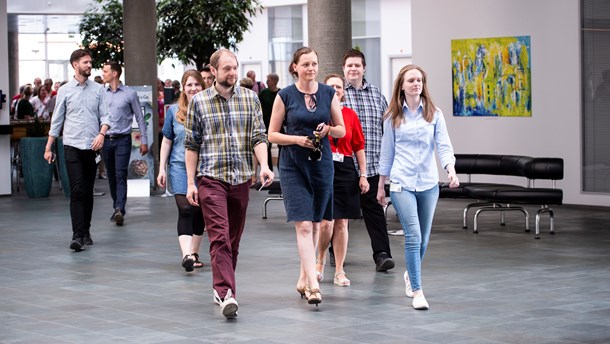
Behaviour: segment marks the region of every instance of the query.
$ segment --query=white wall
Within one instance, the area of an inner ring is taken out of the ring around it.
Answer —
[[[0,89],[6,96],[6,103],[2,104],[2,110],[0,110],[0,125],[8,125],[10,122],[10,105],[12,94],[5,94],[9,92],[8,67],[8,34],[6,29],[0,30]],[[0,195],[7,195],[11,194],[10,165],[10,135],[0,135],[0,167]],[[0,28],[7,28],[8,27],[7,18],[7,5],[6,1],[0,0]]]
[[[563,158],[565,163],[564,180],[557,184],[564,190],[564,203],[575,204],[610,206],[610,195],[585,193],[581,191],[582,132],[581,119],[580,33],[579,22],[579,0],[511,0],[427,0],[412,2],[413,51],[413,62],[420,65],[428,72],[429,89],[438,106],[444,110],[455,151],[459,153],[490,153],[558,157]],[[532,101],[532,118],[469,118],[452,116],[451,39],[511,36],[531,35]]]
[[[381,85],[378,85],[382,90],[388,101],[390,100],[391,92],[396,75],[392,75],[392,69],[390,63],[391,57],[408,56],[412,56],[412,37],[411,14],[411,0],[383,0],[380,2],[381,20],[381,62],[382,60],[381,71],[382,75],[381,80]]]

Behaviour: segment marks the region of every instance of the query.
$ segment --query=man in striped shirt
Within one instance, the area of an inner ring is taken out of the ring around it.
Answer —
[[[345,91],[345,101],[344,105],[354,110],[357,114],[360,120],[365,138],[365,154],[367,163],[366,176],[370,186],[369,192],[361,195],[361,208],[366,227],[370,238],[373,251],[373,256],[376,266],[376,271],[386,271],[393,268],[395,264],[391,256],[385,216],[382,206],[377,202],[376,197],[378,188],[379,174],[378,170],[381,147],[383,116],[388,106],[387,101],[378,87],[367,82],[364,78],[366,63],[364,54],[358,50],[351,49],[344,54],[342,67],[347,84]]]
[[[274,175],[268,168],[267,159],[267,142],[260,101],[254,92],[236,85],[238,78],[238,61],[233,53],[225,49],[219,49],[210,58],[210,68],[216,79],[215,85],[195,95],[190,103],[185,123],[185,131],[186,165],[188,180],[187,198],[192,205],[201,206],[203,212],[210,244],[210,253],[213,277],[214,301],[221,307],[223,315],[229,319],[237,317],[238,304],[236,300],[235,273],[240,241],[244,227],[249,196],[249,182],[253,174],[253,154],[261,164],[260,179],[267,186],[273,181]]]

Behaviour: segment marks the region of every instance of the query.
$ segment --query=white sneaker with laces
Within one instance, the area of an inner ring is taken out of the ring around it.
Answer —
[[[406,295],[407,297],[412,298],[414,297],[414,294],[411,288],[411,285],[408,273],[408,271],[405,271],[404,276],[404,280],[406,285],[405,289]]]
[[[214,289],[214,302],[220,306],[223,314],[227,319],[232,319],[237,317],[238,305],[237,301],[233,298],[231,289],[229,289],[223,300],[222,300]]]
[[[413,302],[412,304],[414,309],[419,310],[427,310],[429,309],[429,305],[424,295],[422,294],[421,294],[414,297]]]

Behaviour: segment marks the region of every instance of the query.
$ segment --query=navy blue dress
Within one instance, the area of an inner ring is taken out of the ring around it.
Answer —
[[[333,220],[332,208],[334,167],[328,137],[324,137],[321,141],[322,156],[320,161],[313,161],[309,159],[310,149],[295,145],[283,146],[280,155],[280,181],[288,221],[307,221],[320,222],[324,219]],[[304,94],[299,91],[294,84],[280,90],[278,94],[281,98],[285,106],[284,132],[289,135],[313,136],[313,132],[320,122],[330,124],[330,106],[335,93],[334,89],[327,85],[318,83],[318,90],[315,95],[317,101],[316,112],[310,112],[307,108],[305,103]]]

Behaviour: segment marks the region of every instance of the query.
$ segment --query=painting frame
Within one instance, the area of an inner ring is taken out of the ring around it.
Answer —
[[[508,36],[503,37],[457,39],[451,40],[453,116],[461,117],[532,117],[531,55],[531,36]]]

